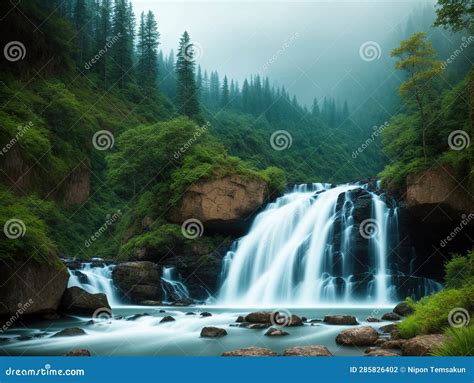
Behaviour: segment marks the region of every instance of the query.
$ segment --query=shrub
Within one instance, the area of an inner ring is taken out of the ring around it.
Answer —
[[[446,286],[449,288],[459,288],[463,286],[466,282],[469,276],[473,274],[472,267],[472,261],[474,252],[471,252],[470,259],[459,255],[455,255],[452,259],[445,264],[445,270],[446,274],[445,276]]]
[[[433,353],[433,355],[438,356],[474,356],[474,326],[472,325],[468,327],[454,328],[450,328],[445,331],[445,333],[447,340],[437,347]]]

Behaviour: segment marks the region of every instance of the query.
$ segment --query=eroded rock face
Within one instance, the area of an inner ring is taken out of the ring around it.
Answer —
[[[174,210],[169,218],[173,222],[182,223],[188,219],[192,218],[200,220],[206,228],[216,231],[226,232],[233,231],[240,231],[245,221],[253,216],[260,207],[264,204],[267,194],[267,185],[263,180],[256,178],[248,179],[238,175],[231,175],[215,180],[211,180],[198,182],[191,186],[184,195],[177,209]]]
[[[89,197],[90,193],[90,173],[89,169],[85,163],[81,163],[79,166],[72,171],[63,183],[62,187],[64,190],[63,195],[64,193],[63,201],[64,205],[68,207],[81,204],[86,201]]]
[[[429,169],[425,171],[407,176],[407,188],[406,199],[408,207],[417,215],[433,221],[437,220],[436,214],[432,214],[433,207],[440,204],[444,207],[445,213],[444,217],[440,216],[441,221],[446,220],[446,213],[450,214],[450,210],[456,212],[472,212],[474,209],[474,201],[470,199],[466,190],[460,187],[460,181],[456,179],[455,173],[451,167],[447,166],[440,166],[440,167]]]
[[[243,348],[232,351],[228,351],[223,353],[222,356],[277,356],[277,354],[270,349],[266,348],[254,347],[249,347],[247,348]]]
[[[440,334],[433,334],[429,335],[423,335],[414,337],[403,343],[402,347],[402,355],[407,356],[428,356],[434,351],[435,347],[441,344],[445,339],[444,335]]]
[[[283,354],[285,356],[333,356],[333,354],[324,346],[316,345],[314,346],[310,346],[292,347],[285,350]]]
[[[369,326],[364,326],[345,330],[338,334],[336,338],[336,343],[344,345],[365,346],[371,346],[375,345],[379,335],[376,330]]]
[[[125,298],[137,303],[139,302],[151,300],[152,301],[162,301],[162,291],[160,285],[161,278],[159,266],[151,262],[128,262],[119,264],[113,269],[112,276],[113,281]]]
[[[66,267],[58,260],[57,264],[52,265],[44,263],[39,263],[31,259],[25,263],[13,263],[7,264],[3,263],[0,268],[0,316],[11,316],[21,310],[21,315],[42,314],[48,314],[53,313],[58,309],[63,293],[66,289],[69,276]]]
[[[63,295],[60,306],[61,311],[69,313],[91,315],[98,310],[108,311],[112,311],[107,299],[107,296],[103,293],[92,294],[79,287],[75,286],[66,289]]]

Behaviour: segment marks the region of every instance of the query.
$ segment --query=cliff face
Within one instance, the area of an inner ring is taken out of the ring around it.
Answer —
[[[474,212],[474,202],[469,196],[467,186],[457,179],[453,170],[447,166],[441,166],[408,176],[407,181],[407,188],[406,201],[408,207],[414,215],[427,222],[442,222],[452,219],[457,219],[462,213]]]
[[[208,229],[222,232],[237,231],[245,224],[245,221],[253,216],[257,210],[261,208],[265,201],[267,194],[267,185],[263,180],[257,179],[246,179],[238,175],[231,175],[215,180],[198,182],[191,186],[183,196],[179,205],[170,215],[170,221],[177,223],[181,223],[188,219],[192,218],[200,220]]]

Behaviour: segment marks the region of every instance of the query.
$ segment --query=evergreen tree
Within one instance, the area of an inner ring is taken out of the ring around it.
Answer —
[[[318,103],[317,98],[314,98],[312,106],[311,113],[313,118],[318,119],[320,118],[320,109]]]
[[[77,64],[79,67],[83,66],[85,61],[89,59],[90,53],[90,44],[91,40],[90,31],[90,17],[88,8],[85,0],[76,0],[74,9],[73,14],[74,19],[74,23],[78,33],[78,51],[76,57]]]
[[[96,36],[96,51],[99,52],[102,50],[108,49],[107,44],[110,37],[111,32],[111,19],[112,9],[111,0],[102,0],[99,9],[99,15],[97,31]],[[96,70],[99,76],[105,87],[108,83],[108,75],[109,59],[108,54],[104,54],[101,58],[96,64]]]
[[[157,30],[157,24],[153,14],[150,10],[145,17],[144,13],[142,11],[138,35],[137,54],[138,61],[137,66],[137,71],[139,83],[142,87],[149,88],[155,88],[157,84],[157,79],[158,75],[157,70],[157,54],[159,34]]]
[[[177,86],[176,91],[177,103],[177,107],[180,113],[191,118],[199,118],[199,103],[197,95],[197,85],[196,87],[194,68],[195,70],[194,51],[193,46],[189,35],[187,31],[185,31],[180,39],[176,65],[176,74]]]
[[[229,90],[228,81],[226,76],[224,76],[223,84],[222,89],[221,102],[221,106],[224,108],[229,107]]]

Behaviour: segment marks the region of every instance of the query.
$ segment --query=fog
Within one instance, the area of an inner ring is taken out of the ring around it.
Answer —
[[[166,53],[176,48],[180,36],[185,29],[189,32],[200,53],[197,61],[205,70],[215,70],[242,83],[244,78],[257,73],[269,77],[273,85],[283,85],[303,103],[309,105],[314,97],[333,96],[343,99],[355,100],[359,92],[364,91],[363,77],[387,60],[393,45],[387,42],[393,36],[403,30],[413,10],[434,3],[425,1],[361,1],[295,2],[285,1],[271,2],[267,1],[253,2],[246,1],[232,2],[170,1],[132,0],[137,19],[142,11],[152,10],[156,17],[160,34],[160,47]],[[359,52],[361,45],[367,42],[375,42],[376,60],[363,60]]]

